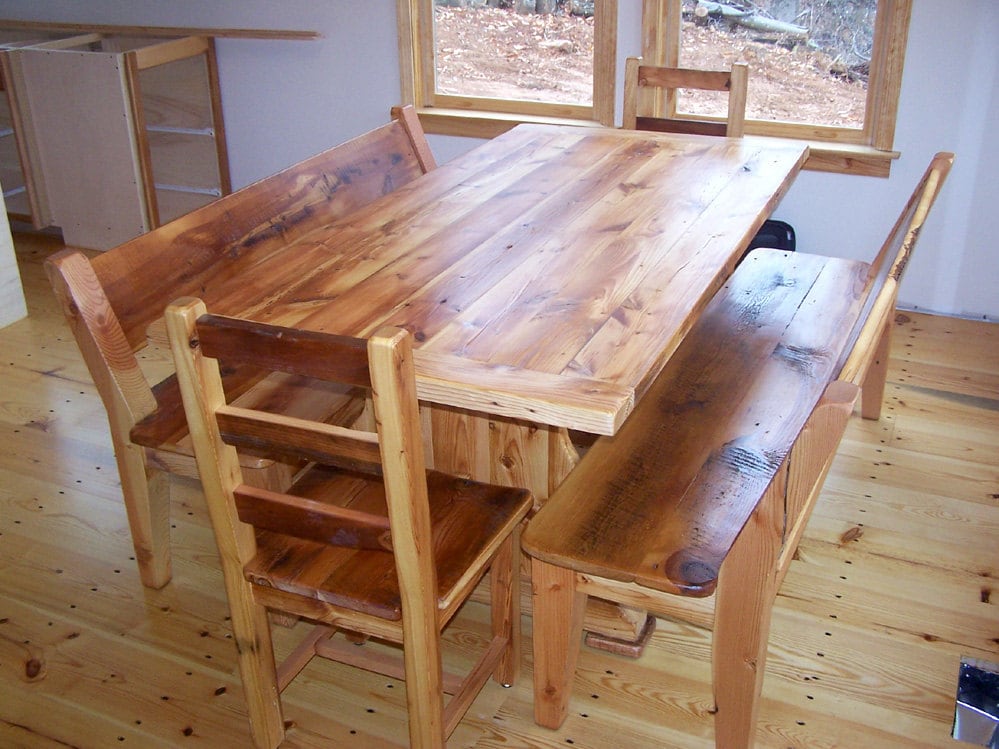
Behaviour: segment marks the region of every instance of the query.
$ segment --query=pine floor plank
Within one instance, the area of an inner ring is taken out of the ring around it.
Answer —
[[[854,417],[775,607],[756,745],[762,749],[949,749],[958,664],[962,654],[999,661],[999,330],[995,324],[902,313],[896,321],[883,419],[873,424]],[[17,234],[16,243],[30,316],[0,332],[0,746],[24,749],[123,747],[247,747],[249,735],[215,546],[195,482],[176,482],[170,501],[175,580],[159,592],[139,584],[103,409],[42,271],[43,258],[62,247],[55,237]],[[567,721],[557,732],[534,726],[531,687],[531,619],[525,615],[523,668],[518,683],[508,690],[489,683],[459,726],[449,746],[474,748],[707,749],[713,746],[708,633],[689,625],[662,620],[642,659],[632,660],[583,647]],[[407,745],[403,684],[332,663],[311,664],[286,692],[287,747],[310,749],[327,746],[390,749]],[[458,669],[489,632],[486,607],[472,601],[447,632],[450,667]],[[166,351],[146,350],[141,364],[153,374],[169,370]],[[287,654],[301,626],[276,630],[276,650]]]

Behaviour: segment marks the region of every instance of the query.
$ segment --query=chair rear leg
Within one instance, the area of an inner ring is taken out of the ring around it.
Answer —
[[[446,735],[444,711],[443,674],[440,645],[440,633],[435,618],[428,616],[419,622],[407,621],[404,612],[404,646],[405,680],[410,743],[410,747],[424,749],[445,749]],[[417,612],[414,619],[422,619]]]
[[[238,663],[247,706],[253,744],[256,749],[276,749],[284,739],[284,724],[267,609],[254,602],[250,584],[243,580],[227,581],[227,586],[234,640],[237,650]]]

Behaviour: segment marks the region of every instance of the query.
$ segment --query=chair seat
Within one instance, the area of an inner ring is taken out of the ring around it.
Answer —
[[[336,547],[268,531],[257,530],[257,554],[244,568],[245,577],[251,582],[394,621],[401,620],[401,601],[393,554],[385,551]],[[529,511],[533,502],[529,491],[484,484],[428,470],[427,477],[439,609],[446,609],[461,589],[467,586],[466,572],[478,570]],[[315,465],[296,481],[291,491],[300,496],[374,514],[387,514],[384,486],[379,477]]]

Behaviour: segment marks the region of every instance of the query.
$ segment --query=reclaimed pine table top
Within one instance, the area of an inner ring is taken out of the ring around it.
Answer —
[[[733,139],[660,134],[600,128],[521,125],[351,214],[273,250],[225,259],[230,270],[217,274],[201,295],[211,312],[347,335],[368,335],[384,325],[398,325],[414,332],[419,393],[428,402],[599,434],[614,434],[663,367],[708,301],[732,271],[752,237],[791,185],[808,153],[805,145],[757,138]],[[280,233],[283,216],[274,217],[274,230]]]

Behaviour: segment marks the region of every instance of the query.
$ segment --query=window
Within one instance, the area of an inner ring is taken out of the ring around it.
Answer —
[[[734,3],[721,4],[684,0],[643,0],[643,59],[653,64],[727,68],[740,59],[750,64],[746,133],[803,139],[815,144],[807,166],[812,169],[887,176],[891,162],[896,112],[912,0],[763,0],[740,4],[750,10],[740,12]],[[686,113],[714,114],[712,101],[681,100],[661,104],[682,116]],[[789,84],[796,68],[801,71],[804,83],[800,88]],[[741,28],[734,14],[743,12],[742,20],[756,28]],[[780,33],[761,33],[760,24],[775,27]]]
[[[538,118],[613,124],[615,101],[614,83],[616,50],[617,0],[398,0],[403,97],[419,108],[425,129],[431,132],[489,137],[521,121]]]
[[[490,138],[523,121],[553,121],[613,125],[618,102],[616,92],[618,0],[397,0],[403,100],[416,106],[427,132]],[[856,79],[824,115],[816,117],[804,100],[787,95],[788,111],[779,111],[757,98],[761,87],[753,84],[768,74],[761,58],[751,59],[746,134],[805,139],[812,147],[807,169],[886,176],[897,153],[893,151],[895,122],[912,0],[729,0],[725,3],[689,0],[626,0],[620,9],[625,23],[641,24],[641,50],[624,50],[621,56],[639,53],[651,64],[684,64],[691,59],[691,44],[704,36],[693,34],[695,9],[699,6],[709,28],[723,9],[771,10],[763,15],[794,26],[808,24],[816,37],[795,46],[769,45],[794,64],[807,45],[824,42],[822,37],[842,36],[857,59],[842,58],[825,71]],[[589,36],[582,38],[554,17],[540,22],[541,34],[528,44],[519,32],[485,46],[486,54],[495,51],[492,62],[475,50],[484,33],[470,22],[518,25],[516,6],[553,9],[564,17],[585,4],[593,7],[593,16],[585,21]],[[721,35],[706,38],[719,60],[733,62],[755,46],[748,44],[725,47],[710,43]],[[831,14],[847,20],[834,27],[810,24]],[[476,55],[471,76],[458,70],[470,54]],[[555,64],[546,70],[536,52],[542,48]],[[519,63],[498,73],[490,65],[503,61]]]

